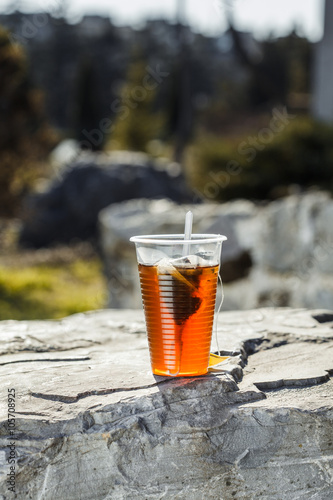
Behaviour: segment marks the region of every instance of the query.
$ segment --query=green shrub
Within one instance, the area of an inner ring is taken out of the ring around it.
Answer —
[[[295,184],[305,189],[313,185],[327,189],[333,190],[333,127],[303,117],[301,118],[290,118],[289,123],[279,132],[268,132],[270,121],[268,117],[266,129],[260,129],[245,136],[225,139],[214,136],[203,136],[192,146],[188,156],[187,173],[192,186],[207,197],[216,200],[227,200],[239,197],[257,199],[268,199],[287,192],[288,185]]]
[[[26,54],[22,47],[11,41],[9,33],[0,26],[0,216],[8,217],[17,214],[21,200],[27,191],[32,188],[36,180],[47,173],[46,162],[48,154],[57,142],[56,136],[49,126],[46,119],[43,106],[43,94],[30,83],[27,70],[28,64]]]

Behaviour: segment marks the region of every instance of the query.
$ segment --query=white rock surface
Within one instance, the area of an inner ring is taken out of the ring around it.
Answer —
[[[262,228],[258,244],[260,255],[260,263],[273,271],[286,272],[296,271],[301,274],[306,274],[309,269],[318,271],[320,268],[319,264],[330,260],[333,265],[331,252],[324,251],[329,245],[333,246],[333,231],[332,227],[333,201],[327,193],[312,193],[305,196],[296,195],[271,203],[264,212],[264,224]]]
[[[60,321],[0,322],[0,378],[2,396],[0,434],[0,498],[7,500],[15,498],[6,485],[8,442],[15,438],[16,452],[16,499],[71,500],[213,499],[318,500],[332,500],[333,438],[332,432],[333,410],[333,311],[282,308],[222,313],[218,322],[218,341],[230,361],[202,377],[170,379],[150,374],[148,349],[142,312],[133,311],[102,311],[72,316]],[[6,401],[8,388],[16,388],[16,425],[14,438],[8,434]]]
[[[135,200],[105,209],[100,215],[101,241],[110,283],[110,306],[141,308],[141,301],[134,247],[128,240],[133,234],[183,233],[185,212],[190,209],[194,212],[194,232],[215,233],[225,234],[229,239],[223,243],[221,278],[235,274],[236,281],[225,284],[225,310],[244,309],[266,306],[317,307],[333,308],[333,200],[327,193],[316,193],[294,195],[263,206],[257,206],[248,201],[240,200],[223,204],[205,204],[192,206],[176,205],[166,200],[153,201],[145,200]],[[251,256],[253,265],[250,271],[242,259],[247,253]],[[244,272],[237,272],[244,265]]]

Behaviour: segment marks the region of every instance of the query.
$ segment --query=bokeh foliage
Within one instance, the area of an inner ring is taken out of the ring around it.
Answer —
[[[22,197],[32,185],[37,176],[41,174],[47,155],[56,142],[55,135],[47,124],[44,114],[42,93],[31,85],[28,78],[28,64],[23,48],[11,40],[8,32],[0,27],[0,215],[5,216],[15,215]]]
[[[314,186],[328,190],[333,191],[333,127],[313,120],[306,117],[295,117],[284,129],[271,135],[271,140],[264,145],[260,140],[260,128],[257,136],[252,133],[225,138],[214,135],[200,137],[192,146],[187,157],[187,173],[190,181],[195,188],[206,197],[218,201],[225,201],[235,198],[268,199],[286,195],[288,191],[288,186],[295,185],[305,189]],[[257,141],[258,148],[250,145],[251,137]]]
[[[61,318],[71,314],[105,307],[106,297],[106,285],[101,273],[101,263],[97,258],[89,261],[78,259],[67,265],[60,264],[56,265],[39,265],[20,267],[8,267],[0,266],[0,320],[10,319],[25,320]]]
[[[116,112],[113,118],[112,130],[106,145],[106,149],[115,149],[147,152],[148,142],[159,137],[163,128],[163,115],[156,108],[156,91],[154,82],[152,80],[149,86],[145,86],[145,79],[148,75],[146,67],[147,63],[140,59],[135,59],[129,67],[126,80],[121,89],[119,99],[115,108]]]

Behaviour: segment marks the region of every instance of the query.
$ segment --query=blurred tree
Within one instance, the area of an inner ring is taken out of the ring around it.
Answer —
[[[241,64],[242,64],[248,69],[250,77],[249,90],[249,102],[250,106],[255,107],[285,102],[287,86],[287,62],[278,49],[275,41],[271,40],[265,41],[262,45],[262,57],[254,57],[247,49],[241,35],[234,26],[232,16],[229,11],[228,23],[229,21],[229,30],[232,36],[235,51]]]
[[[61,19],[65,19],[67,15],[69,6],[69,1],[67,0],[57,0],[57,1],[54,6],[53,11],[53,16]]]
[[[11,12],[17,11],[17,12],[21,11],[22,4],[22,0],[11,0],[8,5],[7,8],[8,11]]]
[[[193,92],[191,76],[190,57],[187,47],[183,46],[178,57],[178,61],[172,66],[169,82],[169,93],[167,105],[167,133],[173,139],[174,147],[173,158],[175,162],[182,163],[183,156],[186,146],[191,138],[193,130]]]
[[[186,37],[185,27],[183,21],[185,18],[185,0],[178,0],[177,4],[178,10],[177,36],[178,40],[178,60],[174,69],[173,88],[170,110],[171,110],[169,123],[170,131],[174,136],[174,160],[180,164],[182,161],[185,148],[191,137],[193,125],[193,101],[191,80],[190,73],[190,52]]]
[[[290,94],[297,93],[306,93],[310,92],[311,80],[312,45],[307,38],[298,36],[295,29],[288,36],[275,39],[269,38],[261,43],[261,57],[254,56],[247,48],[244,43],[241,33],[236,30],[233,19],[233,13],[230,8],[227,12],[227,16],[229,28],[233,41],[235,51],[241,64],[246,67],[249,72],[250,77],[248,95],[249,93],[249,105],[255,108],[262,106],[270,106],[278,104],[284,104],[288,102]]]
[[[311,93],[312,78],[313,44],[306,38],[298,35],[294,29],[288,36],[279,38],[276,42],[278,49],[285,58],[287,62],[288,93]]]
[[[305,94],[310,93],[311,79],[312,45],[308,39],[298,36],[296,31],[292,31],[288,36],[275,39],[271,39],[265,40],[262,44],[262,59],[256,66],[256,70],[252,72],[250,91],[253,105],[258,105],[267,103],[274,104],[284,104],[290,102],[290,96],[297,94]]]
[[[79,64],[75,95],[77,103],[75,110],[75,117],[74,117],[76,133],[76,137],[78,141],[87,141],[87,131],[90,131],[98,126],[98,106],[96,92],[94,68],[92,59],[89,55],[85,55]],[[100,150],[103,145],[103,141],[90,141],[91,147],[94,150]]]
[[[27,77],[27,61],[22,47],[11,42],[7,31],[0,27],[0,216],[11,216],[17,213],[20,199],[31,185],[47,154],[56,142],[56,137],[47,125],[43,111],[43,99],[40,91],[32,87]]]
[[[109,149],[126,149],[134,151],[141,151],[146,152],[149,141],[160,138],[161,133],[163,126],[163,114],[156,109],[155,104],[158,82],[153,79],[146,68],[147,64],[141,60],[137,60],[130,65],[126,82],[123,86],[118,99],[113,102],[112,107],[115,114],[113,127],[106,148]]]

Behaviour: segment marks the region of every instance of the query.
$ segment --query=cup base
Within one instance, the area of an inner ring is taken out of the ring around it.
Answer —
[[[205,375],[208,373],[208,368],[204,371],[192,372],[188,373],[184,372],[181,372],[177,374],[172,374],[169,372],[161,370],[151,370],[154,375],[160,376],[173,378],[178,377],[194,377],[198,376]]]

